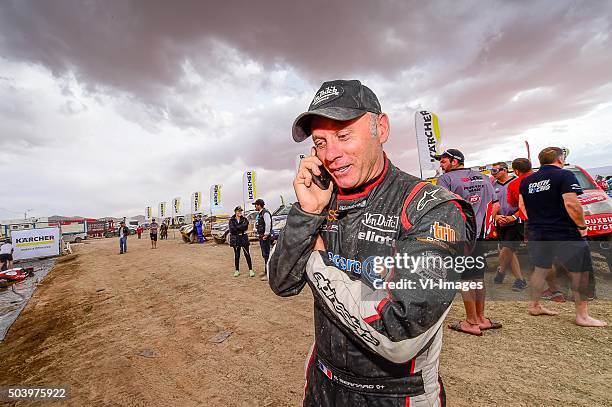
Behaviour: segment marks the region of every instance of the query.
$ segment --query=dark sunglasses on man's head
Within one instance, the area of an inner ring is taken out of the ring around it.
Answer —
[[[508,169],[501,167],[503,168],[493,169],[491,171],[492,174],[496,174],[500,172],[501,171],[505,171]]]

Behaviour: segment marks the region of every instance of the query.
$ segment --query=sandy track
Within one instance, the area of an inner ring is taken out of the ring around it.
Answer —
[[[68,405],[167,406],[171,405],[248,406],[295,406],[301,403],[304,359],[313,339],[311,295],[307,289],[297,297],[284,299],[274,296],[264,282],[244,276],[233,278],[233,253],[227,245],[187,245],[173,240],[160,242],[157,250],[149,250],[149,241],[131,238],[128,255],[119,256],[117,239],[96,240],[80,246],[77,256],[59,263],[38,290],[0,347],[0,385],[68,385],[71,395]],[[583,329],[571,324],[572,303],[551,304],[563,314],[555,318],[533,318],[526,315],[524,303],[507,301],[489,303],[490,315],[504,322],[505,328],[478,338],[445,331],[441,368],[450,406],[487,405],[566,405],[602,406],[612,404],[609,386],[612,379],[611,329]],[[593,313],[612,322],[612,303],[597,300],[593,305]],[[257,270],[263,267],[259,248],[256,242],[250,247]],[[211,338],[223,331],[232,331],[231,337],[221,343],[210,342]],[[455,303],[448,320],[462,317],[461,304]]]

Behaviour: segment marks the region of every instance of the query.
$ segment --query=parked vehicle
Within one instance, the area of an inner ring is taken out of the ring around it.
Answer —
[[[212,226],[216,223],[224,223],[228,224],[229,216],[224,214],[220,214],[216,215],[207,216],[203,215],[203,220],[202,218],[203,226],[203,234],[206,238],[212,236]],[[192,222],[180,227],[179,230],[181,234],[184,241],[188,243],[190,242],[190,235],[193,228],[193,223]]]
[[[565,168],[573,172],[576,176],[584,192],[578,198],[583,207],[587,228],[587,239],[592,242],[591,247],[592,251],[597,252],[605,257],[612,272],[612,199],[593,179],[588,172],[581,167],[576,165],[566,165]]]
[[[61,237],[64,242],[79,243],[87,239],[87,219],[75,219],[73,220],[65,220],[55,223],[49,221],[49,226],[53,227],[58,226],[61,232]]]
[[[286,225],[286,220],[290,210],[293,204],[289,203],[290,204],[282,205],[272,213],[272,236],[273,240],[278,239],[281,231]]]
[[[97,220],[93,221],[87,221],[87,233],[89,238],[96,237],[113,237],[115,233],[116,229],[115,225],[113,220]]]
[[[286,205],[282,205],[273,212],[271,213],[272,217],[272,231],[271,235],[274,242],[278,238],[281,230],[285,227],[287,217],[292,205],[291,203]],[[218,244],[226,243],[229,244],[229,218],[227,219],[219,220],[212,224],[212,236]],[[255,226],[258,212],[254,210],[245,212],[244,217],[245,215],[249,221],[249,227],[247,231],[250,240],[259,240]]]
[[[224,219],[220,219],[214,222],[211,229],[211,234],[214,239],[216,243],[220,244],[225,243],[229,244],[229,218]],[[248,234],[250,240],[254,240],[258,238],[256,234],[257,233],[253,233],[255,226],[255,222],[257,215],[257,211],[252,210],[244,212],[243,216],[245,216],[249,222],[249,226],[246,233]]]

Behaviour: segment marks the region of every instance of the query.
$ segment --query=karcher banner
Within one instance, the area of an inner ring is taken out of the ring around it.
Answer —
[[[152,207],[148,206],[145,209],[145,215],[146,219],[151,219],[152,217]]]
[[[243,174],[243,200],[245,205],[251,204],[255,201],[257,196],[256,191],[256,175],[255,171],[248,171]]]
[[[216,184],[211,186],[210,193],[210,205],[211,213],[219,213],[222,209],[222,199],[221,192],[222,184]]]
[[[167,202],[160,202],[159,207],[159,217],[163,219],[164,218],[166,217],[167,207]]]
[[[431,172],[438,168],[438,163],[434,158],[439,152],[441,139],[439,122],[438,117],[435,113],[427,111],[419,111],[415,113],[415,122],[417,145],[421,170],[421,175],[426,177],[432,175]]]
[[[12,244],[14,248],[13,259],[19,260],[43,257],[56,256],[60,254],[60,228],[41,228],[35,229],[16,231],[11,231]]]
[[[177,197],[173,199],[173,215],[178,215],[180,212],[181,198],[179,197]]]
[[[199,192],[194,192],[191,197],[191,213],[196,213],[200,212],[201,206],[201,192],[197,191]]]

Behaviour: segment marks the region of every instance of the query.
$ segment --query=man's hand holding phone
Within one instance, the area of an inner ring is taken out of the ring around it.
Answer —
[[[332,177],[326,171],[322,163],[316,155],[316,149],[312,148],[312,155],[302,159],[295,179],[293,183],[297,198],[301,207],[305,212],[318,214],[322,212],[329,202],[333,188],[333,183],[329,182],[327,189],[323,189],[317,185],[325,186],[325,178]],[[318,176],[318,180],[314,179]]]

